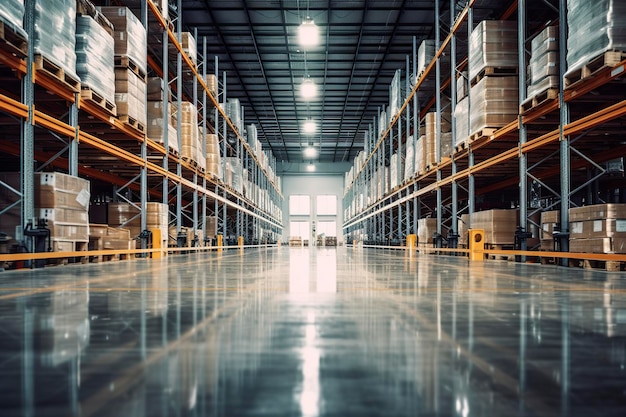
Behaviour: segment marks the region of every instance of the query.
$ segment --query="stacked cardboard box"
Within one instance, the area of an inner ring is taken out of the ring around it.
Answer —
[[[48,60],[63,69],[65,73],[77,79],[76,70],[76,56],[75,52],[76,32],[76,0],[60,0],[52,2],[48,0],[31,0],[35,2],[34,29],[32,40],[35,54],[40,54]]]
[[[530,86],[529,84],[527,91],[527,96],[531,98],[549,89],[559,87],[559,28],[555,26],[549,26],[539,33],[531,42],[531,55],[528,68]]]
[[[404,90],[405,92],[405,86],[403,80],[402,74],[402,70],[397,69],[390,85],[389,94],[390,119],[394,117],[398,112],[404,101],[405,97]]]
[[[417,74],[416,81],[419,77],[433,60],[436,52],[435,40],[429,39],[423,40],[418,48],[417,65]]]
[[[471,88],[470,100],[471,118],[469,131],[471,136],[487,128],[499,128],[515,119],[519,111],[519,102],[517,70],[518,66],[517,37],[517,22],[499,21],[483,21],[472,32],[469,45],[469,65],[468,72]]]
[[[404,168],[404,173],[403,177],[405,181],[409,180],[414,176],[415,170],[415,154],[413,144],[413,137],[409,136],[406,143],[405,161]]]
[[[210,93],[216,98],[217,96],[218,87],[217,78],[214,74],[207,74],[206,78],[205,79],[205,83]]]
[[[417,230],[418,246],[432,246],[434,234],[437,232],[437,218],[423,218],[418,220],[417,226]],[[445,237],[447,234],[447,228],[444,226],[442,226],[442,235]]]
[[[175,108],[171,101],[171,95],[169,91],[169,87],[165,86],[164,80],[159,77],[149,77],[147,80],[147,135],[149,139],[161,144],[165,145],[165,135],[167,132],[167,140],[168,148],[175,153],[180,153],[176,126],[177,125]],[[167,124],[164,119],[165,114],[164,100],[166,93],[168,98],[167,111]]]
[[[175,113],[175,117],[179,117],[178,114],[180,114],[180,118],[181,130],[180,134],[181,138],[181,155],[183,159],[191,161],[203,168],[206,167],[206,157],[202,153],[202,145],[198,127],[198,116],[196,108],[192,103],[184,101],[181,104],[180,113]]]
[[[457,226],[457,230],[459,235],[459,239],[458,243],[460,247],[467,247],[468,243],[468,234],[470,223],[470,218],[469,214],[462,214],[458,220]]]
[[[76,16],[76,40],[75,51],[77,60],[76,71],[81,80],[81,87],[91,89],[110,103],[115,103],[114,47],[113,32],[113,26],[95,7],[92,11],[96,18],[86,14]]]
[[[74,251],[76,242],[88,242],[89,236],[89,228],[88,213],[90,194],[90,184],[87,180],[60,173],[36,173],[34,177],[34,206],[36,219],[46,219],[54,251]],[[26,226],[21,224],[21,218],[19,205],[2,214],[0,225],[0,231],[14,237],[19,234],[17,229]],[[1,187],[0,198],[0,211],[8,208],[18,197],[4,187]],[[3,173],[0,178],[6,184],[16,189],[20,189],[20,173]]]
[[[121,227],[129,230],[132,238],[136,237],[142,232],[141,227],[141,220],[139,207],[141,203],[136,203],[132,205],[128,203],[108,203],[108,212],[109,226],[117,228]],[[153,202],[146,203],[146,226],[148,230],[159,229],[161,232],[162,241],[166,244],[167,240],[168,226],[168,208],[165,204]]]
[[[568,28],[567,51],[567,61],[568,67],[566,77],[571,73],[578,70],[592,59],[607,51],[615,50],[622,51],[626,49],[626,3],[621,0],[598,0],[594,1],[582,0],[567,0],[567,24]]]
[[[393,189],[399,185],[402,181],[401,173],[403,170],[402,162],[400,161],[397,153],[394,153],[390,159],[390,169],[389,189]]]
[[[134,245],[134,242],[131,238],[129,229],[121,228],[114,228],[104,224],[90,224],[89,233],[89,250],[121,250],[132,249]]]
[[[180,37],[181,41],[181,46],[183,50],[188,56],[192,63],[197,64],[197,45],[196,41],[190,32],[181,32]],[[176,38],[178,39],[178,34],[176,34]]]
[[[218,138],[216,134],[206,134],[206,172],[209,173],[218,178],[221,178],[221,162]]]
[[[425,166],[431,166],[441,160],[441,157],[450,155],[452,146],[451,127],[451,117],[448,106],[446,110],[441,110],[440,131],[441,151],[439,155],[436,145],[436,112],[431,112],[427,113],[425,119],[425,136],[426,140],[425,145]]]
[[[456,147],[466,142],[469,136],[469,98],[465,97],[458,102],[455,108],[455,115],[454,119],[455,127],[455,134],[454,143]]]
[[[570,251],[575,252],[604,253],[626,253],[626,204],[602,204],[573,208],[569,209],[570,227]]]
[[[551,211],[545,211],[541,213],[541,224],[540,239],[541,249],[547,251],[555,251],[553,235],[557,227],[560,222],[560,210],[553,210]]]
[[[519,93],[518,78],[516,74],[515,76],[487,76],[471,87],[470,104],[471,113],[470,116],[470,134],[474,134],[486,128],[499,128],[516,119],[519,113]]]
[[[139,77],[134,71],[129,68],[116,67],[115,70],[115,103],[117,107],[117,113],[118,117],[132,119],[144,126],[146,125],[146,84],[144,78]]]
[[[422,135],[416,142],[415,157],[415,173],[419,175],[426,171],[427,162],[426,164],[427,159],[426,155],[427,151],[426,136]]]
[[[510,245],[514,244],[515,231],[519,223],[519,217],[518,210],[514,209],[494,209],[476,212],[470,216],[471,220],[471,227],[474,229],[484,229],[485,243],[493,245]]]

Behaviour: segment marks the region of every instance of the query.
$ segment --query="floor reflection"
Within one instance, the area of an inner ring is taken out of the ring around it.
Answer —
[[[626,410],[626,285],[623,274],[567,269],[546,266],[494,262],[472,265],[462,258],[421,256],[405,257],[403,253],[340,248],[279,248],[245,252],[180,256],[152,262],[143,260],[2,273],[0,283],[0,416],[345,416],[452,416],[513,415],[536,416],[622,416]]]

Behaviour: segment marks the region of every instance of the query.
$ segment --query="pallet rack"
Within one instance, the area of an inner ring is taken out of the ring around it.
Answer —
[[[29,43],[26,53],[20,54],[8,48],[0,48],[0,73],[4,81],[0,94],[0,116],[4,129],[4,138],[0,142],[5,169],[21,172],[21,188],[9,191],[15,194],[14,206],[20,205],[22,226],[34,218],[33,176],[36,171],[52,167],[114,188],[121,201],[136,201],[141,209],[142,231],[146,228],[146,202],[159,201],[168,205],[178,234],[185,226],[206,237],[207,216],[216,216],[217,233],[233,245],[241,235],[247,243],[275,242],[283,226],[280,212],[271,208],[281,207],[282,193],[240,133],[235,127],[220,104],[226,102],[226,72],[219,77],[218,58],[214,59],[214,73],[220,80],[217,97],[211,93],[206,82],[210,61],[207,54],[206,39],[198,40],[202,47],[195,65],[181,47],[179,34],[184,30],[179,15],[167,20],[153,1],[141,1],[136,11],[147,32],[149,72],[161,76],[166,86],[171,86],[178,109],[183,99],[193,101],[199,110],[203,147],[206,151],[206,135],[214,131],[219,138],[223,164],[227,154],[240,158],[252,182],[268,192],[269,201],[254,201],[168,149],[168,140],[180,140],[180,125],[177,138],[166,138],[163,144],[150,140],[141,126],[125,123],[94,101],[83,99],[79,91],[57,75],[35,65],[34,46]],[[30,38],[34,32],[33,2],[26,1],[25,26]],[[227,136],[237,138],[234,144],[227,144]],[[147,238],[141,238],[142,248],[148,247]],[[182,9],[179,0],[177,11]]]
[[[407,235],[417,233],[417,219],[428,216],[437,217],[437,233],[432,239],[435,246],[457,247],[458,220],[462,214],[478,211],[479,202],[500,199],[519,209],[520,225],[537,224],[532,216],[543,209],[560,209],[560,225],[568,225],[568,209],[584,203],[593,204],[613,196],[599,194],[600,185],[623,198],[623,188],[611,177],[603,163],[626,155],[620,130],[626,111],[626,101],[620,98],[621,78],[626,67],[626,61],[612,57],[588,72],[585,78],[565,87],[563,80],[566,67],[566,0],[560,0],[557,7],[531,0],[504,2],[485,1],[449,2],[449,17],[441,14],[441,1],[435,0],[435,45],[440,45],[433,60],[412,86],[406,76],[406,100],[387,128],[374,118],[365,139],[365,147],[369,150],[363,163],[355,166],[354,181],[347,185],[344,197],[345,219],[343,229],[349,243],[355,240],[373,244],[402,245]],[[383,170],[387,161],[395,151],[401,156],[409,138],[415,140],[420,134],[420,122],[428,111],[435,111],[437,124],[436,153],[441,156],[441,135],[440,131],[443,97],[449,96],[453,115],[456,103],[456,82],[467,65],[467,42],[477,22],[489,18],[508,20],[516,17],[518,26],[519,81],[520,105],[526,100],[526,52],[529,38],[539,32],[547,22],[560,24],[560,85],[557,94],[550,94],[537,105],[526,109],[502,128],[468,139],[465,146],[456,147],[449,157],[439,157],[437,163],[379,198],[367,186],[376,171]],[[407,57],[405,74],[416,74],[416,42],[411,60]],[[568,230],[562,228],[558,243],[561,251],[568,251]],[[539,21],[531,21],[527,16],[541,16]],[[522,241],[519,250],[531,249]],[[450,73],[446,73],[447,60],[450,60]],[[441,232],[447,228],[451,231],[446,237]],[[449,30],[443,27],[442,22],[449,22]]]

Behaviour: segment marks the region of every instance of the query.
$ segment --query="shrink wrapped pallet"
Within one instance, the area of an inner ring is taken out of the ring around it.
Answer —
[[[456,87],[457,99],[457,103],[461,101],[463,98],[467,97],[469,90],[469,84],[468,75],[467,71],[463,71],[456,79]]]
[[[426,169],[426,136],[422,135],[416,142],[415,159],[415,173],[420,174],[424,173]]]
[[[601,204],[574,208],[569,209],[570,250],[574,251],[606,253],[626,253],[626,247],[623,242],[626,242],[626,204]]]
[[[241,104],[239,99],[233,98],[229,98],[227,101],[227,115],[232,123],[240,132],[242,131],[241,126],[242,119],[241,108]]]
[[[115,69],[115,103],[117,107],[117,113],[118,117],[127,117],[135,120],[142,125],[146,126],[146,84],[144,79],[136,75],[131,69],[119,67]]]
[[[441,134],[441,157],[439,161],[440,163],[442,159],[448,157],[453,153],[453,147],[452,132],[444,132],[442,133]]]
[[[168,103],[168,122],[166,123],[164,119],[164,110],[162,101],[148,101],[147,106],[147,134],[148,138],[165,146],[165,134],[167,131],[167,135],[168,148],[177,153],[179,153],[178,139],[176,128],[172,117],[173,111],[173,106]]]
[[[595,1],[581,0],[567,0],[567,21],[568,27],[567,54],[568,74],[579,69],[589,61],[607,51],[613,50],[626,51],[626,3],[622,0],[599,0]]]
[[[216,177],[220,178],[221,164],[219,144],[218,138],[216,134],[206,134],[206,172],[211,174]]]
[[[527,96],[531,98],[548,89],[559,87],[559,31],[557,26],[549,26],[539,33],[531,42],[531,55],[528,68],[529,80],[529,85],[527,91]]]
[[[214,96],[212,97],[217,97],[218,85],[217,78],[215,74],[207,74],[205,80],[205,85],[206,83],[208,91]]]
[[[110,33],[99,23],[92,17],[88,15],[80,15],[76,17],[76,40],[75,49],[77,62],[76,63],[76,71],[81,80],[81,85],[88,87],[96,92],[111,103],[115,103],[115,87],[114,54],[113,39]]]
[[[417,65],[417,75],[416,80],[425,70],[430,64],[433,60],[435,56],[436,50],[435,40],[427,39],[423,40],[418,48]]]
[[[20,34],[24,38],[28,38],[27,34],[23,28],[23,22],[25,11],[24,4],[24,0],[4,0],[2,8],[0,8],[0,20],[6,24],[10,24],[13,30]]]
[[[465,97],[456,104],[455,111],[455,115],[454,119],[455,127],[455,135],[454,142],[455,146],[459,146],[461,144],[466,142],[469,136],[469,116],[468,112],[469,98]]]
[[[75,51],[76,17],[76,0],[60,0],[52,2],[48,0],[29,0],[35,2],[34,31],[32,40],[35,54],[40,54],[51,62],[63,69],[68,74],[76,78],[76,55]]]
[[[469,78],[472,82],[486,67],[505,68],[517,69],[518,65],[518,33],[517,22],[509,21],[497,21],[483,21],[478,24],[471,34],[469,42],[469,66],[468,68]]]
[[[114,47],[115,55],[128,57],[138,68],[140,72],[145,76],[147,69],[147,38],[146,31],[140,20],[135,16],[131,10],[126,7],[107,6],[98,8],[109,20],[113,24],[115,29],[114,36]]]
[[[415,153],[413,145],[413,138],[411,135],[407,140],[406,149],[404,171],[403,177],[405,181],[409,180],[414,176],[415,170]]]
[[[378,132],[380,137],[385,131],[386,131],[389,123],[387,113],[384,109],[380,113],[378,126],[379,126]]]
[[[519,217],[518,210],[514,209],[495,209],[475,212],[471,216],[471,227],[475,229],[484,229],[485,244],[498,245],[510,245],[514,244],[514,238],[516,229],[519,223]]]
[[[418,220],[417,225],[417,234],[418,244],[421,246],[425,245],[432,246],[433,241],[433,237],[437,232],[437,218],[423,218]],[[441,235],[446,236],[447,234],[447,228],[443,225]]]
[[[389,93],[390,113],[389,117],[392,118],[398,113],[404,101],[404,88],[402,74],[402,70],[398,70],[397,69],[390,85]]]
[[[470,121],[470,134],[474,134],[479,131],[486,128],[500,128],[516,119],[519,113],[519,103],[518,76],[499,77],[495,76],[484,78],[471,88],[470,103],[471,114]]]
[[[393,189],[398,186],[401,182],[399,179],[400,174],[399,170],[400,166],[398,159],[398,154],[394,153],[390,158],[389,181],[389,189]]]
[[[458,241],[459,247],[467,247],[468,243],[468,234],[470,223],[470,218],[469,214],[462,214],[458,220],[458,224],[457,231],[459,235],[459,239]]]
[[[168,92],[167,96],[169,101],[173,100],[170,92],[163,79],[159,77],[147,77],[147,100],[152,101],[163,101],[165,96],[165,92]]]
[[[443,152],[445,146],[449,156],[450,143],[449,143],[451,136],[447,136],[444,138],[443,134],[451,131],[451,119],[449,109],[449,107],[441,112],[440,125],[440,130],[441,134],[440,139],[442,147],[441,148],[441,155],[437,155],[436,142],[436,112],[430,112],[426,114],[425,121],[426,151],[426,165],[433,165],[439,160],[438,156],[446,155]]]

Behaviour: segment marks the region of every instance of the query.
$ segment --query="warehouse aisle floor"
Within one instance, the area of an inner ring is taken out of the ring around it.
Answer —
[[[626,414],[626,274],[494,261],[469,265],[465,258],[437,257],[368,249],[284,247],[170,257],[162,261],[135,261],[55,267],[42,270],[0,273],[0,410],[2,416],[403,416],[622,416]]]

